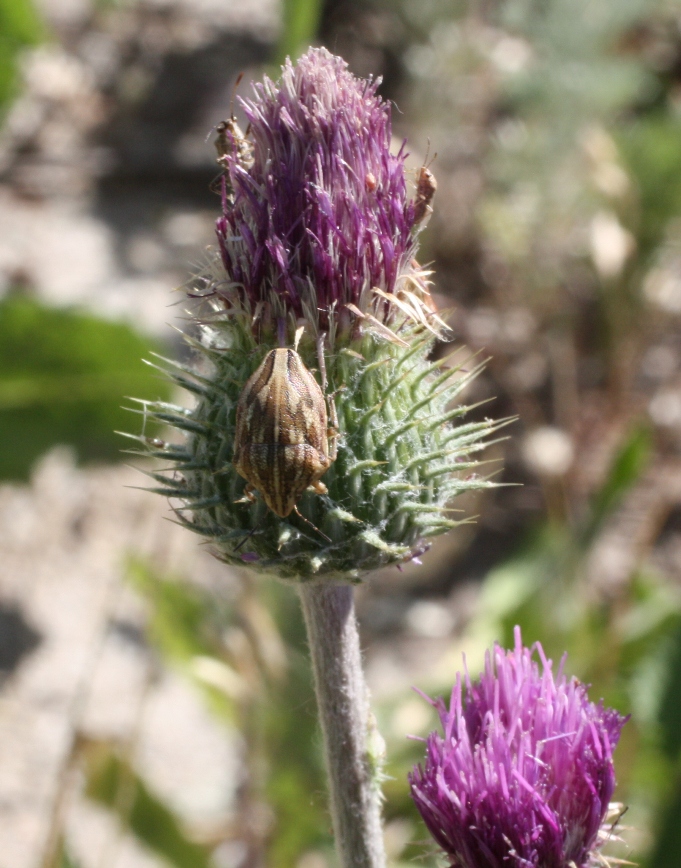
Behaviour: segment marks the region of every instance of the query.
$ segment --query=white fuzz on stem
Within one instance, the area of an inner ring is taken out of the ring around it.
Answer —
[[[352,585],[304,582],[300,587],[301,601],[306,624],[321,726],[323,733],[326,763],[329,781],[331,811],[337,850],[342,868],[385,868],[386,863],[381,826],[381,792],[374,775],[367,747],[370,713],[367,687],[363,675],[358,631],[354,608]]]

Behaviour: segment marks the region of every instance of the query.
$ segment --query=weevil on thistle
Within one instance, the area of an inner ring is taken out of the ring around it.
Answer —
[[[435,177],[428,167],[424,165],[418,170],[416,182],[416,195],[414,205],[414,220],[415,224],[421,223],[432,214],[432,201],[437,190],[437,182]]]
[[[434,154],[432,160],[428,161],[429,144],[424,164],[418,170],[416,174],[416,189],[414,201],[414,221],[415,225],[422,224],[426,218],[430,217],[433,211],[432,202],[437,191],[437,181],[434,175],[430,170],[430,165],[437,159],[437,154]]]
[[[481,369],[462,352],[434,360],[434,345],[449,334],[431,298],[429,273],[417,263],[418,239],[431,209],[437,183],[427,166],[420,168],[413,197],[408,193],[405,146],[391,154],[390,105],[377,94],[379,80],[362,81],[351,74],[343,60],[318,47],[283,67],[280,81],[255,82],[251,99],[237,99],[246,122],[242,133],[233,114],[216,128],[222,211],[216,224],[218,248],[190,285],[200,339],[188,339],[202,363],[172,364],[177,382],[197,397],[190,410],[157,404],[147,410],[186,434],[184,445],[149,451],[171,465],[152,476],[172,500],[178,520],[211,541],[219,558],[293,580],[359,581],[371,569],[410,560],[427,550],[430,539],[462,523],[449,514],[454,496],[493,484],[479,474],[478,456],[499,424],[489,419],[467,420],[461,393]],[[318,367],[321,386],[311,371]]]
[[[297,508],[297,502],[306,490],[310,489],[319,494],[328,494],[328,489],[320,480],[337,457],[337,430],[334,398],[330,397],[327,411],[325,372],[322,345],[318,347],[322,381],[321,388],[295,349],[281,348],[270,350],[261,364],[247,382],[237,404],[233,462],[237,471],[248,483],[245,490],[246,499],[252,499],[254,490],[259,492],[270,510],[284,519],[293,511],[306,521]]]
[[[228,163],[228,156],[235,154],[244,166],[248,166],[252,161],[251,147],[246,135],[241,129],[233,115],[226,120],[219,122],[215,128],[216,136],[215,146],[218,156],[216,161],[223,170]]]
[[[238,123],[233,110],[233,95],[230,110],[230,116],[225,120],[219,122],[214,129],[216,136],[214,144],[217,152],[216,162],[222,170],[227,171],[229,166],[229,157],[238,159],[241,164],[247,167],[253,163],[252,147],[248,137],[248,128],[244,134]],[[237,89],[243,77],[243,73],[239,73],[234,84],[234,92]]]

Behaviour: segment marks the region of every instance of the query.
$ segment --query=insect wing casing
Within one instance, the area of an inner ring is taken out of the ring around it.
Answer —
[[[290,513],[306,489],[318,481],[331,464],[328,445],[328,417],[325,399],[322,390],[295,350],[280,348],[271,351],[245,385],[237,405],[234,462],[238,473],[260,492],[268,507],[283,518]]]

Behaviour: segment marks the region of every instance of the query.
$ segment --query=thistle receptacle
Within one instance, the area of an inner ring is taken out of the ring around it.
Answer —
[[[294,580],[321,578],[355,581],[367,570],[406,560],[423,550],[429,538],[456,525],[446,509],[457,493],[488,484],[475,474],[475,456],[494,424],[488,421],[461,423],[467,409],[454,403],[477,369],[429,361],[434,342],[446,328],[433,309],[427,273],[414,259],[425,212],[420,198],[408,195],[404,148],[391,155],[390,107],[377,94],[378,81],[361,81],[351,74],[343,61],[322,49],[311,49],[294,65],[288,60],[279,81],[254,84],[254,97],[240,102],[248,123],[247,143],[231,123],[221,128],[222,215],[217,222],[218,250],[208,267],[192,284],[191,296],[201,296],[196,317],[201,332],[195,365],[175,365],[175,380],[197,396],[192,411],[156,404],[148,408],[154,417],[185,432],[186,444],[151,451],[172,465],[155,475],[161,492],[174,498],[179,520],[213,542],[217,554],[228,563],[244,564]],[[304,493],[297,504],[302,517],[276,515],[261,498],[244,498],[245,481],[235,467],[236,409],[246,383],[274,347],[295,345],[305,366],[319,376],[319,347],[323,348],[328,395],[333,395],[338,415],[337,457],[322,478],[328,493]]]

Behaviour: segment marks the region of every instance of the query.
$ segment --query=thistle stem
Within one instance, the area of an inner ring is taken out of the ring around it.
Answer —
[[[358,631],[354,608],[353,591],[351,585],[302,583],[300,593],[310,649],[329,783],[330,803],[336,846],[342,868],[382,868],[386,865],[381,824],[381,792],[375,778],[367,748],[370,712],[367,687],[363,675]]]

